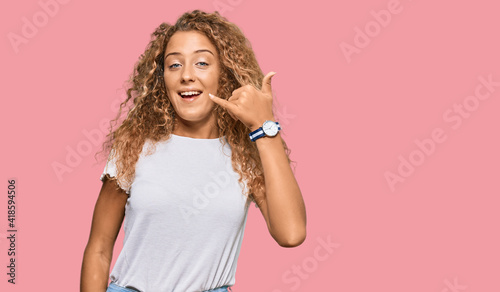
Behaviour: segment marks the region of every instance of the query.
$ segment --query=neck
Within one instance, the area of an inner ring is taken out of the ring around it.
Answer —
[[[175,118],[174,127],[172,133],[176,135],[200,139],[212,139],[219,138],[220,134],[218,128],[216,127],[214,119],[210,119],[209,121],[188,121],[184,120],[177,116]]]

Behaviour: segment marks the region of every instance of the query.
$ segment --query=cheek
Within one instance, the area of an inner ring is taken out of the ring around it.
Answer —
[[[217,88],[219,83],[219,75],[214,73],[213,73],[209,75],[205,78],[207,85],[208,85],[212,88]]]
[[[169,83],[169,80],[172,80],[165,77],[164,76],[164,80],[165,88],[168,94],[171,95],[173,93],[175,93],[173,89],[174,87],[171,81]]]

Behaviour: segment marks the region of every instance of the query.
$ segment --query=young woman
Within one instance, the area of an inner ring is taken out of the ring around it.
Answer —
[[[121,104],[117,119],[129,100],[134,101],[125,119],[115,131],[111,130],[104,145],[108,160],[101,178],[103,184],[95,206],[89,240],[84,253],[81,277],[81,292],[112,291],[180,292],[193,291],[230,291],[230,287],[235,284],[235,274],[249,206],[252,201],[258,206],[266,222],[270,234],[281,247],[294,247],[300,245],[306,238],[306,214],[303,199],[290,165],[289,150],[279,133],[280,127],[273,114],[271,82],[272,72],[264,76],[248,41],[237,26],[229,22],[216,12],[211,14],[197,10],[181,15],[175,25],[161,24],[152,35],[151,41],[135,67],[125,101]],[[123,221],[125,234],[122,250],[110,275],[109,271],[115,242]],[[112,280],[108,287],[108,277]]]

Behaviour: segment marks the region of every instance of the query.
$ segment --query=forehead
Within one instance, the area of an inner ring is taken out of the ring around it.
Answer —
[[[209,49],[216,56],[216,49],[209,39],[203,33],[196,31],[179,31],[174,33],[167,44],[166,50],[166,54],[173,52],[178,52],[184,54],[188,54],[192,53],[197,50],[204,49]]]

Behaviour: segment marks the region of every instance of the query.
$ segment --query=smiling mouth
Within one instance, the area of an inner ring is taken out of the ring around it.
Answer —
[[[184,92],[180,92],[178,93],[182,98],[186,98],[187,99],[196,97],[202,94],[202,92],[200,91],[188,91]]]

